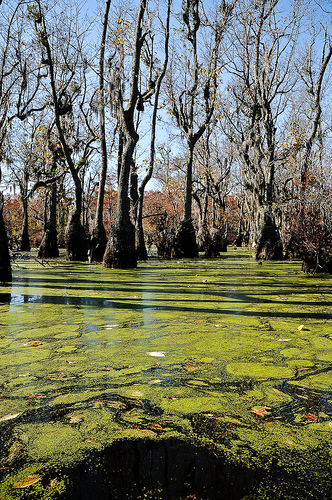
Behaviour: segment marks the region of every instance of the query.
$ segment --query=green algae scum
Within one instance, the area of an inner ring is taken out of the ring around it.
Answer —
[[[265,262],[260,267],[246,251],[231,251],[216,260],[165,261],[153,260],[140,264],[136,270],[105,270],[100,265],[78,264],[56,259],[42,265],[32,258],[16,262],[12,286],[0,287],[0,499],[82,499],[86,500],[141,499],[203,500],[262,499],[332,499],[332,318],[331,314],[332,278],[325,276],[307,276],[301,273],[299,262]]]

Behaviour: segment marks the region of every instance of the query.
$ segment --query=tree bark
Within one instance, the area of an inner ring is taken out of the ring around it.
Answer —
[[[274,217],[272,213],[267,211],[263,216],[263,222],[261,230],[256,249],[256,260],[283,260],[283,247],[279,231],[275,223]]]
[[[106,0],[105,12],[103,22],[103,28],[100,47],[99,70],[99,124],[100,134],[101,156],[101,166],[99,180],[99,185],[96,212],[94,226],[92,232],[92,238],[90,244],[90,254],[89,259],[92,261],[102,262],[107,243],[107,238],[103,220],[103,209],[105,188],[107,169],[107,151],[105,125],[105,103],[104,80],[104,68],[105,48],[109,13],[111,2],[111,0]]]
[[[143,226],[143,217],[144,195],[145,189],[152,176],[154,167],[155,157],[156,126],[160,92],[162,83],[165,76],[168,64],[169,55],[170,15],[171,4],[172,0],[168,0],[167,17],[166,22],[165,33],[164,54],[165,54],[163,66],[160,74],[157,79],[157,83],[155,89],[155,97],[151,125],[150,156],[149,163],[149,167],[146,175],[142,181],[138,189],[138,193],[136,209],[135,226],[135,244],[137,256],[139,260],[147,260],[148,257],[145,242]],[[151,76],[149,84],[152,86]]]
[[[186,179],[185,180],[185,193],[184,214],[183,219],[180,223],[180,226],[175,237],[175,244],[174,249],[176,258],[184,258],[182,257],[193,258],[198,257],[198,247],[196,239],[196,232],[192,222],[192,185],[193,163],[193,154],[196,141],[194,141],[193,136],[188,138],[187,145]]]
[[[23,195],[22,198],[22,205],[23,213],[22,228],[20,238],[20,251],[24,251],[29,252],[31,249],[29,237],[28,222],[28,202],[27,197]]]
[[[146,7],[146,0],[141,0],[140,3],[137,17],[131,76],[129,101],[125,110],[123,106],[124,100],[122,93],[121,85],[117,88],[121,115],[120,119],[126,139],[122,153],[118,184],[117,212],[116,219],[109,238],[103,260],[104,267],[125,268],[137,267],[137,258],[135,248],[135,228],[130,219],[130,202],[128,194],[130,172],[135,148],[139,139],[134,122],[135,109],[137,104],[142,97],[139,90],[139,80],[141,51],[147,32],[143,33],[143,23]]]
[[[83,189],[79,175],[72,158],[70,148],[67,142],[61,122],[61,118],[60,105],[57,92],[57,85],[55,79],[55,75],[53,61],[53,56],[49,40],[45,19],[42,12],[40,1],[38,2],[40,13],[42,32],[38,31],[38,27],[36,27],[37,32],[42,39],[42,44],[46,51],[53,102],[54,110],[55,122],[58,133],[61,146],[75,186],[75,193],[74,206],[69,216],[68,222],[65,233],[66,249],[67,259],[75,261],[76,260],[86,261],[88,256],[88,249],[87,240],[84,228],[81,222],[82,202]]]
[[[4,194],[0,193],[0,283],[8,282],[12,282],[12,274],[10,254],[9,251],[7,234],[3,218],[3,195]]]
[[[41,243],[39,247],[38,256],[40,258],[46,258],[59,257],[59,252],[57,238],[56,215],[57,192],[57,188],[55,182],[52,186],[52,189],[50,197],[49,214],[48,219],[46,222],[44,232]]]

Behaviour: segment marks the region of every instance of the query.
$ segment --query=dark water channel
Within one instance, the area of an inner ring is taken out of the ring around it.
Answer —
[[[13,285],[0,289],[0,500],[25,499],[84,499],[257,500],[332,499],[332,278],[324,276],[304,276],[298,262],[255,263],[248,252],[231,251],[219,259],[160,262],[156,259],[140,265],[137,270],[105,270],[100,265],[74,264],[57,259],[42,266],[32,258],[16,262]]]

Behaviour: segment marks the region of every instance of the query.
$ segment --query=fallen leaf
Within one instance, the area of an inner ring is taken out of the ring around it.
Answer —
[[[298,331],[301,331],[304,327],[304,326],[302,323],[299,327],[298,325],[298,329],[297,327]]]
[[[153,430],[157,430],[162,431],[163,429],[161,425],[157,423],[151,423],[150,425],[150,429]]]
[[[7,421],[15,418],[21,414],[22,413],[18,413],[14,414],[8,414],[0,418],[0,422]]]
[[[286,440],[283,441],[284,443],[290,445],[294,445],[295,444],[294,441],[286,439]]]
[[[40,341],[35,341],[30,343],[29,342],[29,346],[34,347],[42,345],[42,342]]]
[[[164,352],[158,351],[154,351],[152,352],[148,352],[149,355],[155,357],[165,357],[165,356]]]
[[[51,479],[49,491],[51,492],[52,490],[57,489],[57,480],[55,477],[52,481]]]
[[[78,423],[84,420],[82,419],[84,418],[82,418],[78,416],[73,416],[72,418],[71,416],[69,423]]]
[[[270,407],[262,406],[260,407],[255,407],[251,410],[249,411],[255,414],[260,416],[265,415],[269,415],[269,413],[265,410],[269,410],[271,409]]]
[[[316,415],[312,414],[307,414],[309,415],[303,415],[303,417],[310,421],[317,422],[318,418]]]
[[[40,481],[42,477],[41,475],[30,475],[25,478],[21,480],[14,483],[13,488],[16,489],[22,489],[30,486]]]

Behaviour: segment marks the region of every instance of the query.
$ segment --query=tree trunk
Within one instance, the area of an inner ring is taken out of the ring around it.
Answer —
[[[176,235],[175,240],[174,252],[177,258],[193,258],[198,257],[198,247],[196,239],[196,233],[192,221],[192,183],[193,161],[193,155],[195,144],[192,136],[188,141],[187,148],[186,182],[185,190],[184,211],[184,216]]]
[[[11,268],[10,255],[8,245],[8,240],[4,222],[3,217],[3,195],[4,194],[0,193],[0,282],[4,283],[5,282],[12,282],[12,272]]]
[[[132,157],[136,143],[138,139],[138,135],[136,134],[137,139],[128,139],[125,146],[122,158],[122,162],[119,183],[117,203],[117,214],[106,248],[103,260],[104,267],[125,268],[137,267],[137,260],[135,248],[135,228],[130,219],[130,201],[128,195],[129,180]]]
[[[145,261],[148,257],[145,242],[143,226],[143,214],[144,192],[144,186],[146,185],[141,185],[138,191],[139,196],[137,198],[137,202],[135,222],[135,245],[137,257],[140,260]]]
[[[263,222],[258,239],[256,250],[256,260],[283,260],[283,247],[279,231],[275,223],[274,217],[270,211],[266,211],[263,216]]]
[[[80,220],[81,210],[82,191],[77,184],[76,186],[75,193],[75,203],[74,207],[70,213],[65,233],[66,251],[66,255],[68,260],[75,261],[86,261],[88,256],[87,240],[85,231],[83,226]]]
[[[104,267],[123,268],[128,268],[137,267],[137,258],[135,248],[135,229],[130,219],[130,201],[128,195],[129,179],[135,147],[139,139],[134,122],[134,118],[135,110],[141,96],[138,85],[139,81],[141,54],[144,39],[147,33],[143,33],[143,23],[146,7],[146,0],[141,0],[137,16],[130,88],[130,93],[126,110],[123,106],[124,101],[120,85],[118,91],[118,95],[121,115],[120,119],[126,139],[122,153],[118,184],[117,212],[116,219],[109,238],[104,256],[103,263]]]
[[[20,239],[20,248],[19,246],[20,251],[24,251],[29,252],[31,249],[29,237],[28,226],[28,200],[26,194],[27,194],[25,189],[24,188],[21,194],[22,203],[23,215],[22,227]]]
[[[59,257],[59,254],[57,238],[56,215],[56,211],[57,191],[56,183],[52,184],[52,189],[50,199],[49,216],[46,222],[43,237],[39,248],[38,255],[39,258],[46,258]]]
[[[95,222],[92,233],[92,236],[90,244],[90,251],[89,260],[101,262],[103,259],[107,243],[107,238],[105,228],[103,222],[103,210],[105,186],[107,170],[107,152],[105,126],[105,107],[104,84],[104,59],[106,38],[109,12],[110,8],[111,0],[107,0],[106,3],[100,49],[99,68],[99,121],[101,152],[101,167],[99,179],[99,186]]]
[[[75,165],[71,155],[71,150],[65,136],[61,121],[61,116],[59,98],[57,90],[57,83],[55,79],[55,75],[53,61],[54,59],[49,41],[49,37],[45,21],[45,17],[41,15],[43,33],[43,46],[46,50],[48,63],[48,67],[52,93],[53,101],[55,122],[63,152],[75,186],[75,205],[69,216],[69,218],[65,233],[66,251],[67,259],[72,260],[79,260],[86,261],[88,256],[87,247],[87,240],[84,228],[80,221],[82,210],[83,187],[79,177],[78,170]],[[39,1],[39,10],[41,9]]]
[[[136,254],[138,259],[144,261],[148,258],[144,239],[143,220],[144,187],[145,185],[144,180],[139,189],[138,186],[138,176],[136,171],[131,173],[131,178],[130,195],[132,203],[133,209],[133,214],[135,230],[135,246]]]

